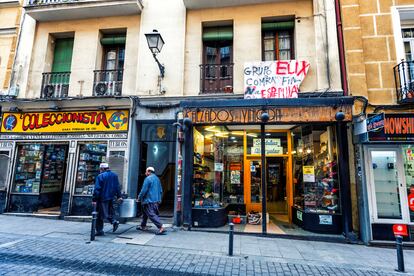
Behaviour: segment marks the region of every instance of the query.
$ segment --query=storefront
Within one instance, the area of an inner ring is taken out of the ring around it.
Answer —
[[[194,227],[221,227],[237,215],[240,223],[262,224],[265,218],[261,213],[267,213],[266,222],[294,223],[306,230],[323,233],[341,233],[346,226],[350,232],[350,201],[346,125],[351,119],[352,98],[250,99],[206,100],[182,102],[184,121],[183,187],[184,219]],[[268,120],[263,122],[262,113],[268,114]],[[262,155],[262,137],[264,137],[264,150]],[[270,225],[266,231],[271,232]]]
[[[395,240],[392,229],[393,224],[403,224],[407,225],[411,236],[405,238],[414,241],[414,114],[410,113],[402,113],[396,114],[390,113],[370,114],[367,119],[363,122],[365,129],[357,138],[359,143],[357,147],[360,158],[360,165],[363,178],[362,184],[364,189],[363,193],[368,204],[361,210],[365,210],[369,215],[365,217],[365,224],[367,227],[365,237],[366,242],[377,240]]]
[[[128,138],[129,110],[125,109],[117,110],[94,110],[4,113],[0,138],[2,142],[0,150],[3,154],[8,156],[9,173],[6,177],[7,197],[7,211],[22,213],[39,213],[64,216],[69,214],[76,215],[90,215],[91,207],[91,200],[95,179],[99,172],[99,163],[108,162],[113,170],[118,173],[124,192],[126,188],[126,158],[128,154]]]

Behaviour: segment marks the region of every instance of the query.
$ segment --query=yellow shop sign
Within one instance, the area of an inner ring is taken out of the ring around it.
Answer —
[[[129,110],[110,110],[106,111],[79,111],[57,112],[18,113],[4,113],[1,126],[1,133],[39,133],[92,132],[124,132],[128,130],[129,114]]]

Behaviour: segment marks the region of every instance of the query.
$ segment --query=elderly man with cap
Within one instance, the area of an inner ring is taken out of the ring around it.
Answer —
[[[120,186],[117,174],[116,174],[109,169],[108,163],[100,163],[100,173],[96,178],[93,196],[93,204],[96,204],[97,206],[98,215],[96,223],[96,235],[99,236],[105,235],[103,229],[105,219],[113,225],[113,232],[115,232],[119,226],[119,222],[113,217],[114,213],[113,208],[113,200],[116,199],[122,201]]]
[[[143,214],[143,218],[140,226],[137,227],[138,230],[146,230],[148,226],[146,226],[148,218],[153,222],[158,229],[157,235],[161,235],[166,234],[164,227],[160,220],[158,207],[161,202],[162,198],[162,188],[161,183],[159,179],[155,174],[155,169],[152,167],[148,167],[146,170],[146,177],[143,184],[141,191],[138,196],[138,201],[140,201],[142,205]]]

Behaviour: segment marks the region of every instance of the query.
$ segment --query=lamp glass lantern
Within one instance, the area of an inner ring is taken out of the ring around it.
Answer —
[[[145,34],[147,40],[148,46],[152,53],[155,55],[161,52],[163,45],[165,44],[163,39],[161,35],[157,30],[153,30],[153,31],[154,32]]]

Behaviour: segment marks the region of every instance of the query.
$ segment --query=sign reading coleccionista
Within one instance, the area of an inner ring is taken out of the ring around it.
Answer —
[[[113,132],[128,131],[129,110],[108,110],[106,111],[79,111],[57,112],[16,113],[4,113],[1,128],[1,133],[39,133],[84,132]]]

